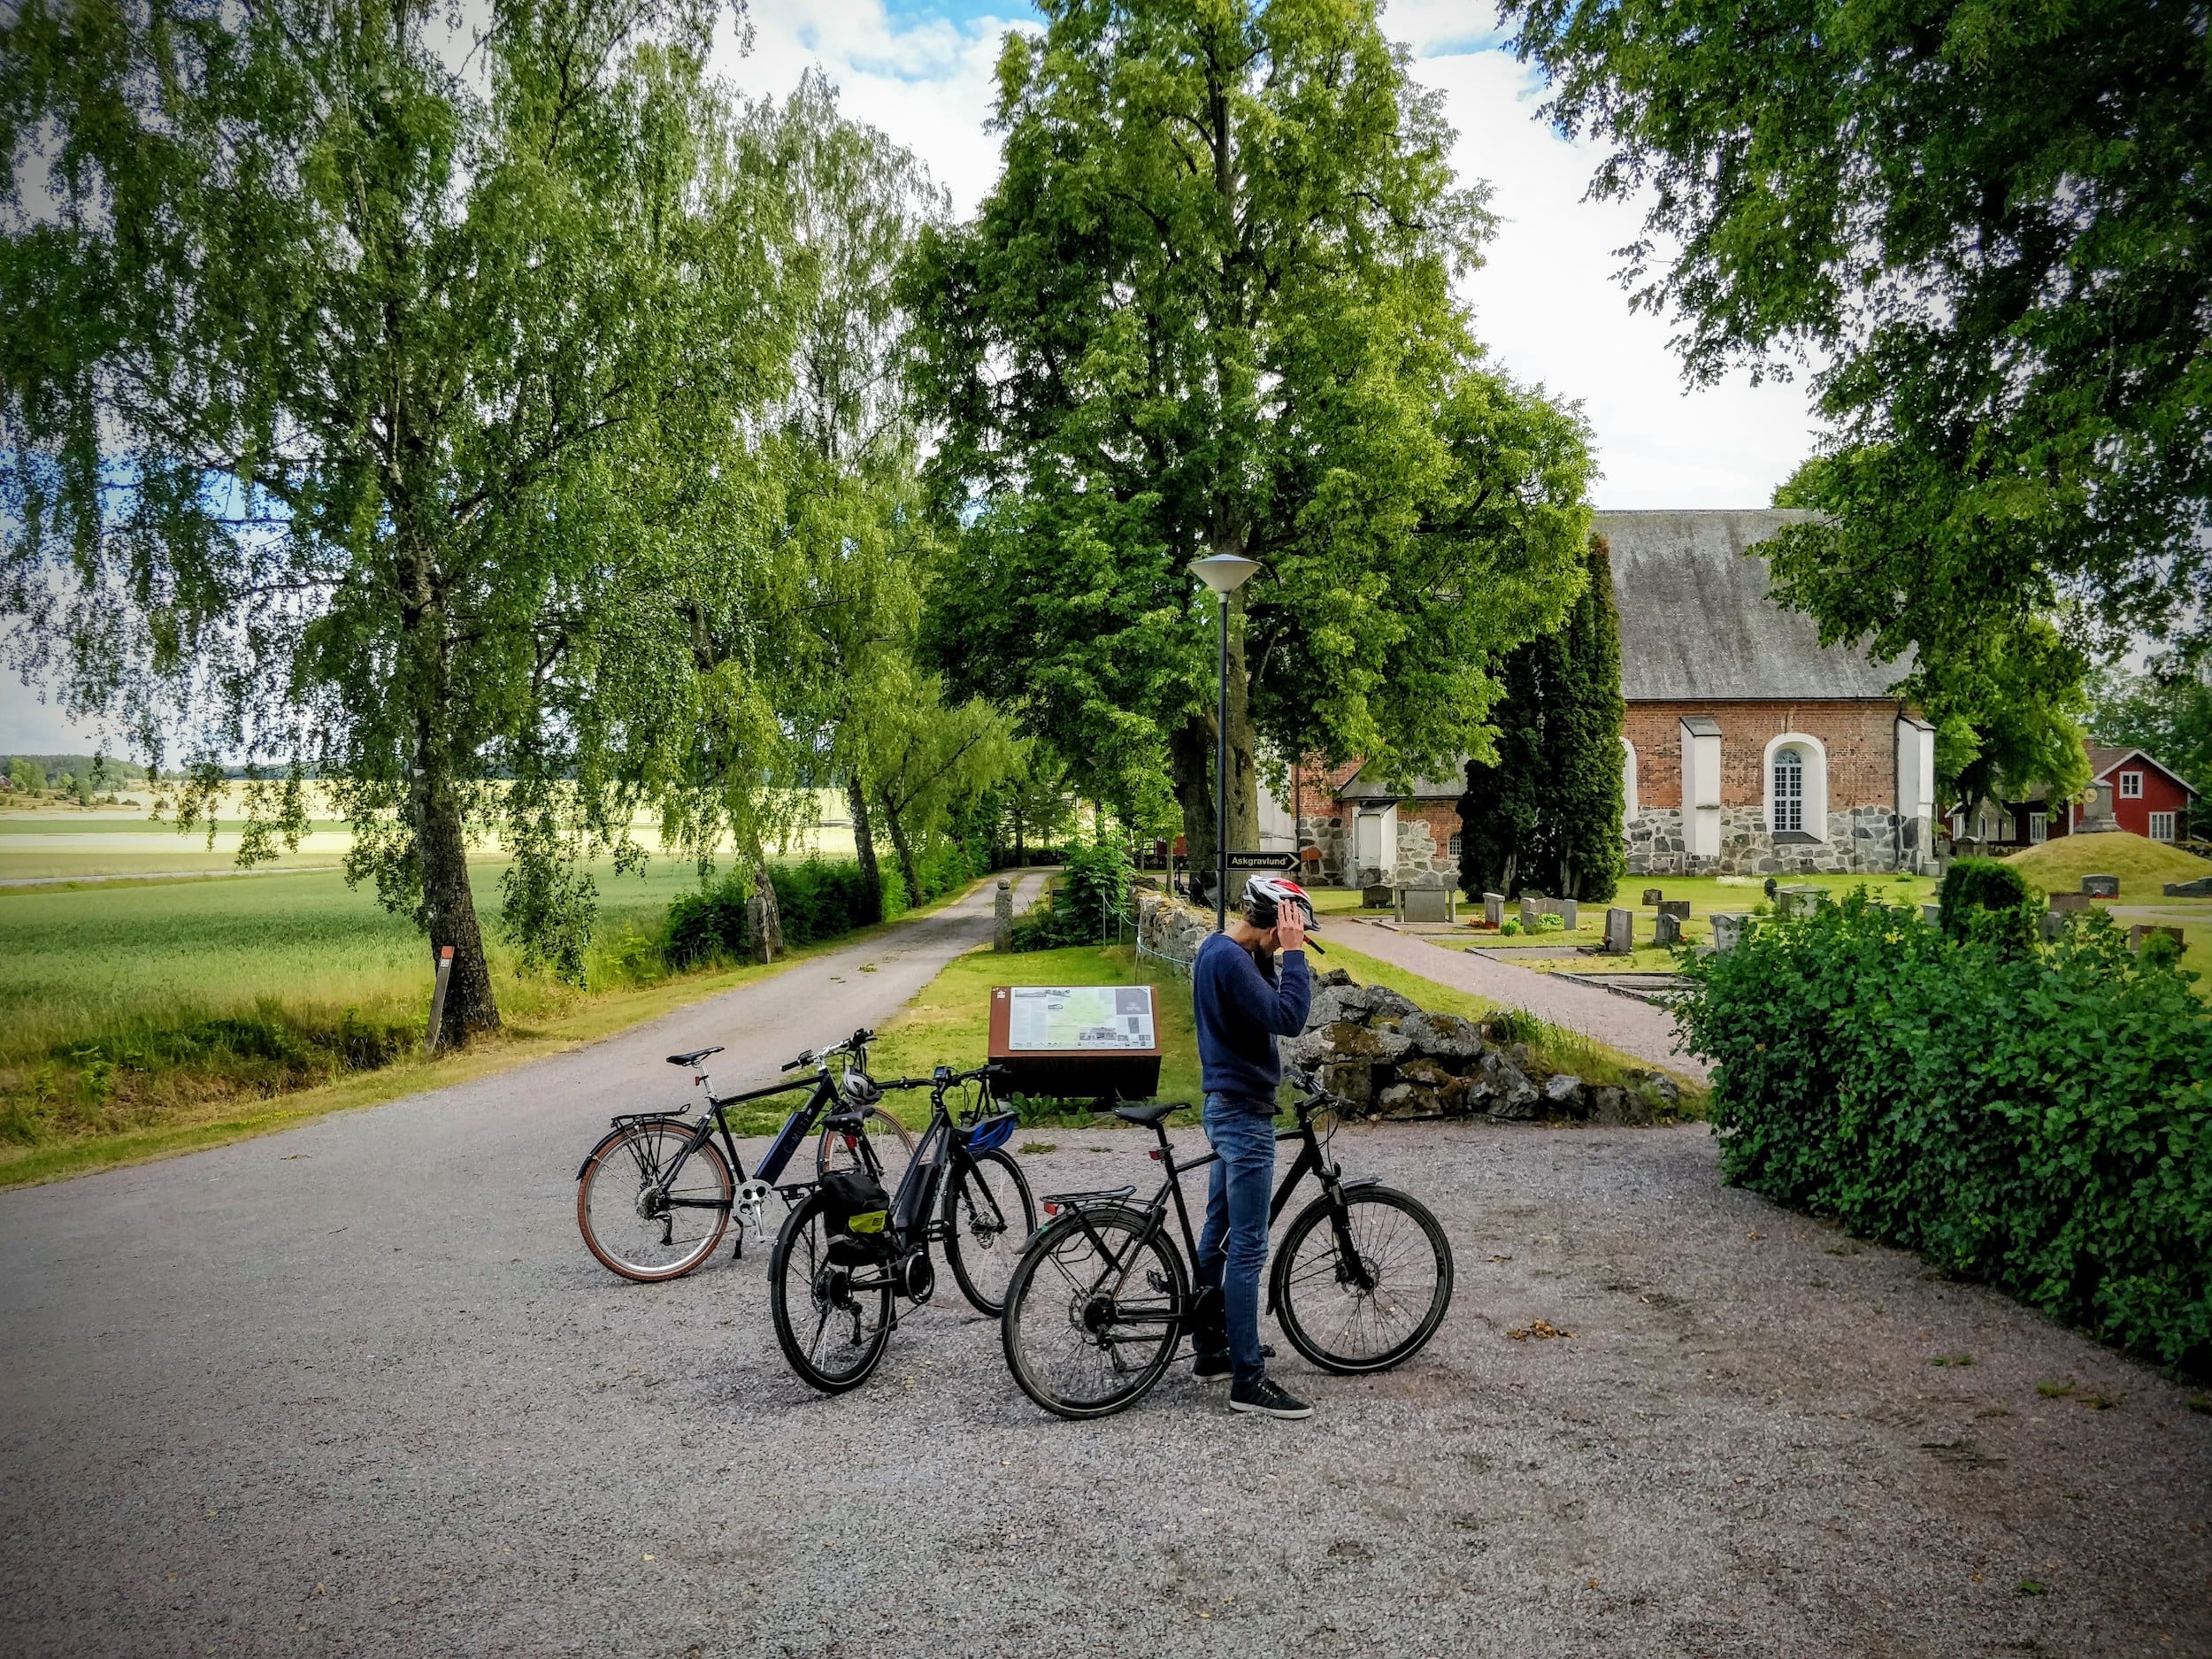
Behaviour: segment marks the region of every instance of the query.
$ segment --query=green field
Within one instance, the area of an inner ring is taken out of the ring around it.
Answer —
[[[408,919],[384,912],[370,891],[349,889],[334,872],[0,890],[0,1143],[20,1147],[146,1128],[222,1101],[268,1096],[389,1064],[420,1041],[432,976],[428,949]],[[658,859],[644,877],[599,870],[601,919],[584,991],[518,968],[496,935],[502,864],[485,863],[472,872],[480,912],[489,934],[502,1014],[522,1032],[574,1013],[596,995],[663,978],[657,957],[643,947],[673,895],[695,879],[689,866]]]

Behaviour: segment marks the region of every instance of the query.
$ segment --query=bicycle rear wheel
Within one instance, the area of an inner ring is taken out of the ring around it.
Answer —
[[[684,1160],[672,1180],[667,1173],[693,1137],[692,1126],[677,1120],[634,1123],[608,1133],[587,1159],[577,1187],[577,1217],[584,1240],[594,1256],[612,1272],[637,1282],[658,1282],[684,1275],[710,1256],[728,1226],[734,1191],[732,1172],[721,1151],[710,1141],[703,1143]]]
[[[888,1267],[878,1264],[855,1265],[832,1259],[825,1208],[818,1196],[808,1198],[787,1216],[772,1249],[769,1267],[772,1320],[785,1356],[803,1379],[825,1393],[844,1392],[862,1383],[879,1362],[891,1328],[894,1300]]]
[[[1405,1194],[1373,1186],[1343,1190],[1340,1228],[1337,1203],[1325,1192],[1294,1218],[1275,1260],[1271,1294],[1279,1325],[1293,1345],[1308,1360],[1326,1371],[1347,1374],[1384,1371],[1402,1363],[1427,1343],[1440,1325],[1451,1299],[1454,1279],[1451,1250],[1440,1225],[1426,1208]]]
[[[1035,1236],[1016,1266],[1006,1292],[1001,1333],[1008,1365],[1018,1386],[1040,1406],[1065,1418],[1095,1418],[1122,1409],[1150,1390],[1171,1362],[1179,1343],[1189,1288],[1182,1258],[1144,1212],[1117,1206],[1064,1214]]]
[[[1037,1217],[1034,1201],[1018,1162],[1001,1149],[977,1154],[956,1171],[943,1204],[946,1227],[945,1255],[964,1295],[979,1312],[996,1317],[1003,1310],[1007,1286]]]
[[[864,1111],[860,1133],[876,1156],[880,1179],[887,1191],[895,1192],[914,1152],[916,1138],[885,1107],[872,1104]],[[856,1139],[847,1133],[825,1127],[817,1140],[817,1179],[833,1170],[858,1168],[863,1163]]]

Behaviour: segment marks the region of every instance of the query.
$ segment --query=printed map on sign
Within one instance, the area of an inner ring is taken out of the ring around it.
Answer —
[[[1151,1049],[1155,1045],[1154,1017],[1149,987],[1012,987],[1008,1027],[1008,1047],[1014,1050],[1074,1050]]]

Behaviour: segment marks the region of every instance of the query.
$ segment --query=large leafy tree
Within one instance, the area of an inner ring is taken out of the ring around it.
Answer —
[[[301,817],[303,778],[326,779],[357,832],[349,869],[456,954],[443,1039],[490,1028],[498,1018],[466,865],[470,841],[496,832],[512,852],[506,915],[526,949],[577,972],[593,895],[576,857],[591,842],[626,847],[629,807],[641,794],[715,788],[701,761],[749,755],[763,726],[738,657],[705,649],[715,634],[738,639],[747,459],[732,437],[783,363],[777,281],[760,236],[777,204],[750,183],[721,101],[700,73],[712,19],[704,9],[653,0],[501,0],[474,41],[411,0],[69,5],[27,0],[0,30],[0,138],[12,165],[0,209],[0,410],[12,443],[0,557],[19,665],[64,672],[77,706],[124,719],[150,756],[246,757],[285,774],[246,839],[250,856]]]
[[[1611,144],[1593,190],[1624,199],[1648,193],[1647,237],[1630,251],[1638,302],[1680,315],[1679,347],[1694,378],[1812,358],[1829,452],[1795,498],[1828,514],[1769,548],[1783,595],[1818,616],[1828,636],[1865,640],[1885,659],[1917,649],[1914,692],[1972,698],[1963,683],[1990,655],[2016,663],[2042,653],[2036,639],[1991,642],[2057,611],[2107,633],[2205,630],[2212,475],[2212,93],[2204,4],[2101,0],[2062,8],[2019,0],[1951,0],[1914,8],[1856,0],[1715,4],[1689,0],[1507,0],[1522,52],[1553,76],[1552,119]]]
[[[920,384],[945,424],[933,477],[968,526],[931,607],[929,639],[956,685],[1001,702],[1076,767],[1075,786],[1141,823],[1156,819],[1164,771],[1196,857],[1213,850],[1214,603],[1185,569],[1208,553],[1239,553],[1263,565],[1231,610],[1229,833],[1250,845],[1263,755],[1362,755],[1402,777],[1484,748],[1492,655],[1556,619],[1574,588],[1589,465],[1577,419],[1486,369],[1449,284],[1473,259],[1488,223],[1479,191],[1456,188],[1446,160],[1451,134],[1378,27],[1373,0],[1047,0],[1042,36],[1010,35],[998,67],[1004,171],[972,225],[924,237],[906,285],[917,309]]]

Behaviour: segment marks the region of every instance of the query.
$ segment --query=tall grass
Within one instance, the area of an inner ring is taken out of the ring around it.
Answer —
[[[333,872],[0,895],[0,1139],[25,1144],[144,1127],[197,1102],[275,1094],[388,1063],[421,1045],[432,975],[428,949],[408,919],[384,913],[369,893],[351,890]],[[583,991],[518,968],[513,953],[496,941],[499,865],[472,872],[480,912],[491,932],[495,980],[504,1018],[519,1027],[571,1010],[590,994],[664,977],[657,933],[670,900],[694,881],[687,867],[664,864],[642,878],[598,872],[603,910]]]

